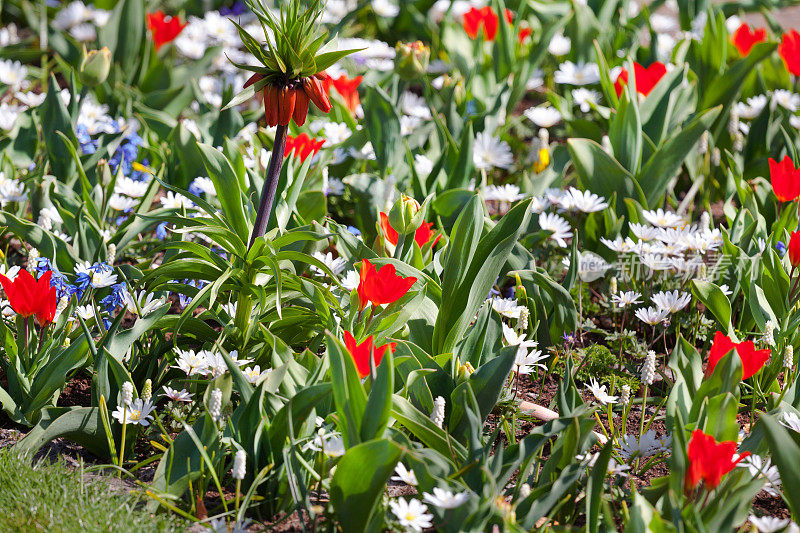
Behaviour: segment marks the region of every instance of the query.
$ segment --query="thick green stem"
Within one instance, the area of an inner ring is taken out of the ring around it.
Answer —
[[[256,220],[254,226],[249,245],[251,247],[256,239],[264,235],[268,224],[273,202],[276,194],[277,185],[284,156],[288,126],[277,126],[274,144],[263,187]]]

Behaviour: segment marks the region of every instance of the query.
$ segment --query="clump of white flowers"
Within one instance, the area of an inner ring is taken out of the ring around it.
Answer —
[[[644,363],[642,367],[641,377],[642,383],[646,385],[650,385],[654,382],[655,378],[656,362],[656,354],[654,350],[649,350],[645,358]]]
[[[794,361],[793,346],[788,344],[784,352],[783,363],[783,367],[787,369],[791,369],[794,365]]]
[[[442,396],[437,396],[434,401],[434,405],[433,410],[431,414],[431,420],[438,426],[436,427],[442,428],[444,423],[446,402]]]

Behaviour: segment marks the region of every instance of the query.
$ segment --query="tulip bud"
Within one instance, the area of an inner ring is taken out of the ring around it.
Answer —
[[[87,53],[84,47],[84,53],[79,72],[79,77],[82,84],[89,87],[94,87],[103,83],[107,78],[110,70],[111,62],[111,52],[106,46],[98,50],[92,50]]]
[[[403,79],[408,81],[416,79],[425,74],[429,65],[430,55],[430,48],[426,46],[420,41],[410,43],[397,43],[396,47],[395,72]]]
[[[401,235],[408,234],[416,231],[421,225],[423,221],[422,217],[417,216],[421,209],[420,204],[414,199],[402,193],[400,199],[395,202],[389,214],[389,221],[392,227]]]
[[[789,243],[788,248],[788,254],[790,262],[792,267],[796,267],[800,266],[800,231],[796,231],[791,234]]]

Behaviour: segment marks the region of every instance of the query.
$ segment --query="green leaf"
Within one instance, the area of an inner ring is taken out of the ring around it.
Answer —
[[[589,139],[569,139],[567,143],[572,162],[583,186],[592,192],[609,199],[613,197],[622,198],[633,198],[646,206],[646,200],[641,188],[632,175],[617,161],[605,152],[599,144]],[[625,215],[625,207],[623,202],[617,200],[616,211],[619,216]]]
[[[387,349],[377,370],[377,376],[372,385],[366,407],[364,418],[361,429],[361,441],[381,438],[389,422],[392,405],[392,397],[394,390],[394,365],[392,352]]]
[[[641,162],[643,142],[641,117],[639,113],[638,100],[632,100],[638,98],[634,88],[628,83],[619,102],[617,110],[610,123],[609,138],[613,148],[614,155],[618,162],[633,175],[637,174]]]
[[[367,398],[360,380],[353,360],[350,354],[338,339],[328,333],[327,344],[327,351],[330,363],[331,373],[331,381],[333,386],[334,402],[339,415],[343,438],[347,446],[354,446],[360,442],[361,426],[367,402]]]
[[[105,26],[99,30],[98,39],[101,45],[108,47],[112,53],[113,61],[119,65],[127,80],[132,80],[136,73],[138,63],[143,55],[142,50],[145,34],[145,9],[143,0],[122,0],[117,4]]]
[[[588,531],[595,533],[599,532],[600,520],[600,508],[604,492],[604,485],[608,467],[614,445],[613,439],[610,439],[600,452],[590,472],[590,477],[586,493],[586,522]]]
[[[703,133],[711,127],[714,121],[721,111],[721,107],[716,107],[698,115],[693,119],[679,132],[672,136],[666,141],[653,153],[644,166],[639,176],[639,183],[646,198],[643,205],[648,206],[660,205],[660,201],[673,177],[677,174],[685,159],[700,139]]]
[[[792,512],[792,516],[797,516],[800,511],[800,478],[797,474],[797,467],[800,463],[800,448],[797,443],[789,434],[785,428],[771,415],[762,415],[759,420],[764,428],[772,460],[777,466],[781,477],[783,494]]]
[[[332,480],[330,492],[333,505],[337,515],[339,524],[344,533],[356,533],[366,531],[370,516],[375,512],[379,500],[384,492],[386,484],[403,455],[403,449],[394,442],[387,440],[375,440],[363,443],[348,450],[339,462]]]
[[[57,438],[62,438],[84,446],[90,451],[100,457],[108,457],[107,440],[100,416],[99,407],[53,407],[44,409],[38,424],[13,448],[23,453],[33,455],[44,445]]]
[[[731,321],[731,305],[729,300],[718,286],[713,283],[702,280],[692,280],[692,287],[694,295],[710,310],[717,320],[727,331],[729,335],[734,333]]]
[[[397,148],[402,144],[400,120],[399,113],[386,92],[381,88],[374,86],[368,86],[363,104],[364,112],[364,122],[375,152],[377,164],[384,176],[396,169],[403,159],[403,151]]]
[[[530,201],[522,201],[515,206],[483,237],[479,239],[484,225],[482,200],[475,196],[461,212],[452,233],[442,276],[442,301],[433,331],[433,353],[438,354],[451,352],[466,331],[498,277],[521,233],[528,223],[530,212]]]
[[[44,138],[48,156],[53,174],[65,182],[70,182],[75,171],[75,165],[74,161],[65,145],[59,141],[57,133],[60,132],[66,136],[74,147],[78,145],[68,111],[61,98],[59,86],[52,74],[49,79],[46,99],[38,108],[38,112],[41,119]]]
[[[206,144],[198,143],[198,147],[210,179],[213,181],[217,195],[223,210],[231,226],[244,243],[249,240],[250,227],[246,217],[242,194],[239,187],[239,181],[233,168],[228,160],[219,150]]]

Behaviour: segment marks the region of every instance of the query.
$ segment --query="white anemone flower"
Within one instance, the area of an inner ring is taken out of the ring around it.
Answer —
[[[679,227],[685,224],[683,217],[673,212],[663,210],[660,208],[656,210],[643,211],[642,214],[647,221],[652,225],[664,228],[673,227]]]
[[[790,521],[788,518],[782,518],[770,516],[756,517],[755,515],[751,515],[747,518],[749,522],[758,529],[759,533],[774,533],[783,530],[789,525]]]
[[[600,74],[598,66],[594,63],[576,64],[569,61],[565,61],[560,64],[559,68],[554,75],[554,81],[559,84],[564,84],[580,86],[585,85],[589,85],[599,83],[600,79]]]
[[[664,321],[669,316],[669,311],[656,307],[639,308],[635,312],[636,317],[643,322],[649,325],[654,326]]]
[[[419,532],[432,527],[432,523],[433,515],[427,512],[428,510],[427,506],[418,500],[414,499],[406,500],[401,497],[388,503],[393,513],[398,519],[401,526],[408,529]]]
[[[397,481],[405,483],[408,485],[416,486],[418,482],[417,478],[413,470],[407,469],[402,462],[398,462],[394,470],[396,475],[391,478],[393,481]]]
[[[434,487],[432,493],[423,493],[423,501],[427,502],[435,507],[442,509],[452,509],[460,506],[470,498],[469,492],[465,491],[457,493],[437,487]]]
[[[611,300],[616,306],[621,309],[625,308],[629,306],[640,302],[641,294],[635,291],[625,291],[612,296]]]
[[[514,161],[510,146],[499,138],[480,131],[476,136],[473,148],[473,162],[477,170],[490,170],[493,168],[498,168],[507,169],[511,167]]]
[[[600,100],[601,94],[597,91],[581,87],[576,89],[571,92],[574,103],[578,106],[582,112],[587,113],[591,110],[592,106],[598,105]]]
[[[559,123],[563,118],[560,112],[552,106],[537,106],[536,107],[532,107],[524,111],[524,115],[535,124],[540,127],[547,128],[551,127]]]
[[[552,213],[541,213],[539,217],[539,225],[542,230],[553,232],[550,236],[557,244],[560,248],[567,248],[567,242],[565,241],[573,236],[572,229],[568,221],[559,215]]]
[[[607,389],[606,385],[600,385],[593,377],[587,387],[597,400],[603,405],[607,405],[616,403],[618,399],[618,396],[609,395]]]
[[[140,398],[137,398],[128,406],[119,405],[111,415],[120,423],[125,424],[141,425],[145,427],[149,425],[153,417],[150,413],[154,411],[154,405],[149,401],[144,401]]]
[[[185,389],[177,390],[167,386],[164,386],[164,396],[168,397],[170,400],[180,402],[192,402],[192,394]]]
[[[589,191],[581,191],[575,187],[571,187],[563,196],[560,203],[566,210],[576,210],[585,213],[590,213],[605,210],[609,205],[604,198]]]
[[[651,301],[660,309],[668,311],[671,314],[679,312],[689,304],[692,298],[690,294],[675,290],[673,291],[663,291],[656,293],[651,296]]]
[[[800,417],[796,413],[790,412],[786,412],[780,420],[779,418],[780,423],[786,427],[796,432],[800,433]]]

